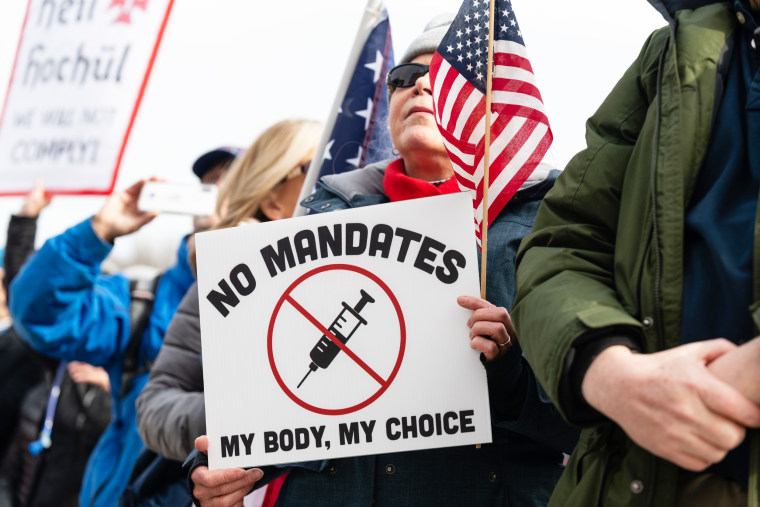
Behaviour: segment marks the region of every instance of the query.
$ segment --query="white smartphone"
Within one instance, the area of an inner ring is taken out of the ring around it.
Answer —
[[[143,186],[138,202],[138,207],[141,211],[160,212],[191,215],[196,216],[209,216],[214,213],[218,190],[218,186],[211,184],[177,183],[150,181]]]

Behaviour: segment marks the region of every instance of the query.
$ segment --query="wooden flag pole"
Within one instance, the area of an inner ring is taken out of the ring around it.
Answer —
[[[489,173],[490,158],[491,126],[491,113],[493,66],[494,26],[495,8],[495,0],[489,0],[489,34],[487,58],[486,106],[485,119],[485,130],[483,190],[483,197],[482,201],[483,213],[481,224],[481,298],[486,299],[487,240],[488,222],[488,194],[490,182]]]

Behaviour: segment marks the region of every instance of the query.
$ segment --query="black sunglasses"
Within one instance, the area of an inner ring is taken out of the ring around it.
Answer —
[[[401,87],[401,88],[414,86],[417,80],[425,75],[429,72],[430,66],[416,63],[407,63],[396,66],[388,72],[386,83],[392,93],[396,88]]]

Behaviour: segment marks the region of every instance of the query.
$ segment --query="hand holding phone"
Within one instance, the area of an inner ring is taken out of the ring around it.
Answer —
[[[183,214],[195,216],[209,216],[214,213],[218,191],[218,186],[210,184],[178,183],[155,181],[150,181],[145,183],[138,202],[138,208],[143,211]]]

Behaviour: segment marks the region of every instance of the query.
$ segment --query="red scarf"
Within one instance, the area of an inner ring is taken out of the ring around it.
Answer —
[[[394,202],[453,193],[462,191],[453,176],[439,185],[435,185],[426,181],[410,177],[405,172],[403,161],[402,159],[397,159],[390,163],[386,168],[383,183],[384,189],[390,200]]]

